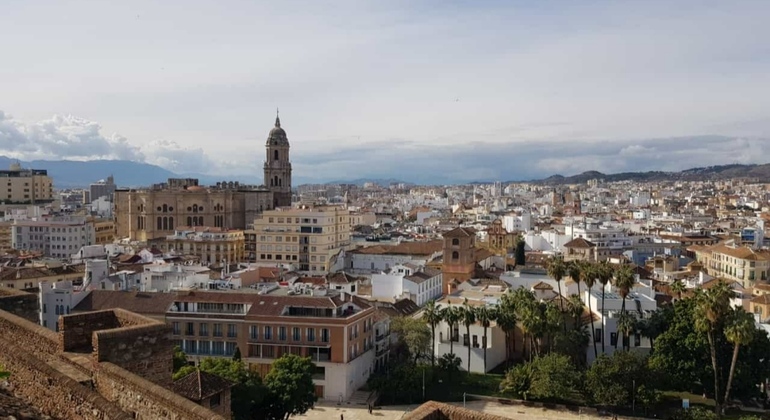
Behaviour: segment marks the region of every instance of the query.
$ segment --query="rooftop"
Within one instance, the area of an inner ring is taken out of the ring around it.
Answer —
[[[175,381],[172,386],[172,390],[190,400],[198,402],[211,396],[231,388],[237,384],[225,378],[195,369],[197,370]]]

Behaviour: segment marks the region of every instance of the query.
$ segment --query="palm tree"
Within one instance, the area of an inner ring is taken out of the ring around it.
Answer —
[[[577,285],[577,295],[580,296],[580,283],[582,279],[582,274],[585,265],[582,261],[578,260],[572,260],[567,265],[567,271],[569,276]]]
[[[548,275],[556,281],[558,289],[559,297],[560,308],[563,314],[564,310],[563,303],[563,298],[561,286],[561,282],[563,278],[567,272],[567,268],[562,257],[560,256],[554,256],[548,260],[547,267],[547,271]],[[566,324],[564,324],[564,332],[566,332]]]
[[[522,330],[524,338],[524,342],[529,344],[528,356],[531,362],[534,340],[534,334],[538,326],[540,319],[536,311],[537,302],[534,293],[521,287],[514,291],[512,301],[514,303],[516,312],[516,318],[521,321],[520,326]]]
[[[431,328],[432,334],[431,333],[432,343],[432,355],[431,360],[432,366],[435,366],[435,358],[436,348],[435,331],[437,326],[441,320],[441,309],[435,305],[435,301],[431,299],[426,305],[422,315],[422,320],[428,324]]]
[[[684,283],[680,279],[676,279],[671,283],[670,288],[671,292],[677,294],[678,300],[681,300],[682,298],[683,293],[686,291],[686,287]]]
[[[515,342],[511,343],[517,323],[516,310],[514,300],[514,296],[512,292],[503,294],[495,314],[495,320],[497,325],[503,330],[505,335],[506,355],[506,362],[510,361],[512,352],[515,351]],[[510,349],[513,343],[514,349]]]
[[[591,320],[591,338],[593,342],[594,352],[595,359],[598,357],[598,353],[596,344],[595,335],[594,321],[593,314],[591,306],[591,291],[595,283],[596,279],[596,274],[597,270],[595,265],[589,262],[585,264],[581,273],[581,279],[585,284],[588,289],[588,293],[587,300],[589,312],[591,315],[590,322]]]
[[[484,364],[484,374],[488,373],[487,372],[487,331],[490,326],[492,321],[496,318],[496,309],[485,305],[477,308],[476,311],[476,318],[483,328],[483,336],[482,341]]]
[[[574,320],[574,328],[577,330],[581,329],[582,325],[581,319],[584,311],[584,305],[579,295],[574,294],[569,297],[568,301],[569,305],[569,310]]]
[[[457,326],[461,318],[460,309],[449,305],[444,307],[441,311],[441,318],[448,324],[449,328],[450,354],[454,355],[453,350],[453,343],[455,339],[454,332],[454,327]]]
[[[716,285],[704,292],[702,289],[697,290],[696,299],[696,310],[695,325],[698,330],[706,333],[710,349],[710,353],[714,378],[714,389],[715,411],[718,415],[722,415],[722,397],[719,391],[719,386],[721,373],[719,369],[716,338],[716,334],[719,330],[725,321],[726,316],[730,313],[730,300],[734,294],[732,290],[725,282],[720,280]]]
[[[475,308],[470,305],[467,298],[465,298],[463,305],[461,309],[461,318],[462,322],[466,328],[466,332],[468,351],[467,371],[470,373],[471,354],[470,330],[470,326],[476,322],[476,312]]]
[[[621,312],[617,322],[617,327],[619,335],[618,339],[616,341],[615,347],[617,350],[617,342],[621,339],[623,340],[622,349],[625,350],[630,350],[630,342],[626,346],[626,338],[630,336],[630,334],[634,332],[636,328],[636,320],[630,313],[626,312]]]
[[[647,337],[650,341],[650,353],[654,352],[654,340],[667,329],[665,324],[666,322],[666,318],[661,310],[657,310],[652,313],[650,317],[645,319],[639,320],[637,324],[637,329],[643,337]]]
[[[740,346],[748,345],[753,339],[756,327],[754,317],[741,308],[737,308],[734,312],[730,323],[725,327],[725,335],[728,341],[734,344],[734,348],[732,358],[724,399],[725,403],[729,402],[729,396],[734,375]]]
[[[626,299],[635,283],[635,279],[633,271],[629,265],[625,265],[616,271],[614,278],[615,287],[618,289],[618,293],[622,300],[621,314],[626,312]]]
[[[605,334],[606,336],[605,327],[605,298],[606,286],[612,278],[612,268],[607,261],[603,261],[598,265],[597,270],[597,276],[599,281],[602,285],[601,313],[602,329],[601,339],[603,354],[605,351]]]

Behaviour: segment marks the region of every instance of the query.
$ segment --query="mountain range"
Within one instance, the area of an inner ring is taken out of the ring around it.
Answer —
[[[25,167],[48,170],[48,174],[52,177],[57,188],[72,188],[85,187],[94,182],[112,175],[119,187],[140,187],[162,182],[170,178],[198,178],[202,184],[209,185],[225,180],[238,181],[243,184],[257,185],[262,184],[262,174],[220,175],[211,175],[196,173],[175,173],[156,165],[126,160],[95,160],[83,161],[61,160],[35,160],[19,162]],[[654,171],[607,174],[593,170],[570,176],[553,175],[543,179],[526,181],[545,185],[578,184],[594,179],[602,179],[606,182],[629,181],[647,182],[664,181],[678,181],[719,180],[741,178],[748,178],[763,182],[770,182],[770,164],[731,164],[714,166],[693,168],[675,172]],[[392,183],[410,183],[396,179],[375,179],[359,178],[351,180],[335,180],[326,184],[338,184],[343,183],[361,185],[367,182],[372,182],[386,186]],[[0,168],[7,168],[17,160],[0,155]],[[295,185],[309,184],[311,180],[298,177],[293,180]],[[522,182],[522,180],[511,180],[510,182]]]

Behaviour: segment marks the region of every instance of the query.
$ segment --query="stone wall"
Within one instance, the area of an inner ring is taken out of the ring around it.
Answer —
[[[39,306],[38,295],[9,288],[0,287],[0,310],[12,313],[31,322],[39,323]]]
[[[95,351],[95,358],[97,362],[111,362],[156,384],[168,387],[172,384],[173,364],[173,344],[171,338],[171,326],[155,322],[151,324],[94,332],[93,347]]]
[[[63,316],[59,317],[59,333],[61,348],[62,351],[74,351],[81,352],[86,351],[92,348],[93,332],[101,330],[114,329],[120,327],[120,323],[114,311],[110,310],[92,312]]]
[[[19,337],[13,337],[13,342],[6,340],[7,335],[0,333],[0,362],[11,375],[9,380],[14,394],[25,400],[33,403],[35,407],[47,415],[57,418],[79,420],[127,420],[132,418],[96,392],[87,388],[48,365],[45,361],[37,357],[25,346],[19,346],[20,342]]]
[[[59,349],[58,338],[57,334],[35,323],[33,323],[11,313],[0,310],[0,337],[4,337],[11,340],[16,343],[27,351],[41,357],[41,355],[48,355],[52,356],[58,353]]]
[[[95,373],[94,380],[95,386],[101,395],[118,405],[123,411],[134,414],[136,419],[183,420],[224,420],[225,418],[167,389],[152,383],[109,362],[102,362]]]

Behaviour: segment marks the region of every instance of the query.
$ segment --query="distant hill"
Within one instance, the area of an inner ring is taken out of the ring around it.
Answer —
[[[396,179],[374,179],[358,178],[360,179],[346,180],[339,180],[328,182],[323,183],[329,185],[347,184],[351,184],[359,186],[362,186],[366,183],[371,182],[376,184],[382,186],[386,187],[392,184],[396,184],[403,183],[409,185],[414,185],[411,183]]]
[[[752,165],[733,164],[693,168],[677,172],[650,171],[646,172],[625,172],[613,174],[606,174],[596,171],[589,171],[570,176],[553,175],[545,179],[530,181],[534,183],[548,185],[573,184],[581,184],[593,179],[602,179],[606,182],[633,181],[642,182],[671,181],[723,180],[740,178],[753,179],[759,182],[770,182],[770,164]]]

